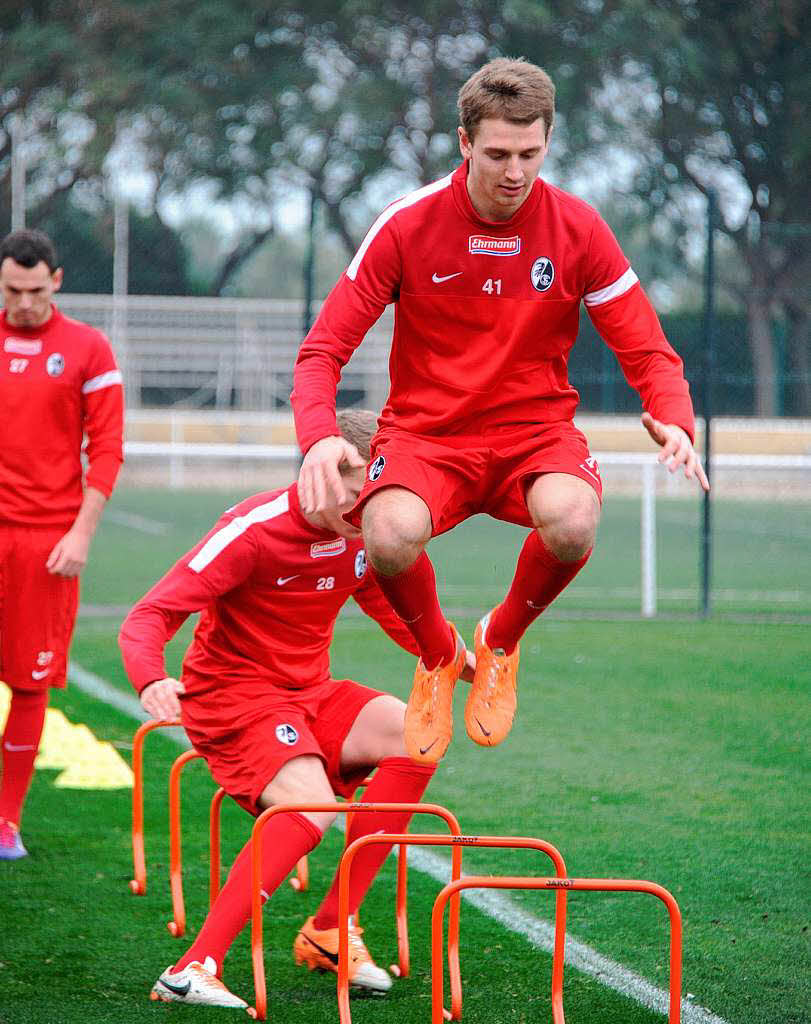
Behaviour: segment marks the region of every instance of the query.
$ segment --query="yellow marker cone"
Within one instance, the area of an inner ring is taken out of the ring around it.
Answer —
[[[133,775],[129,766],[109,742],[99,740],[87,726],[82,724],[73,725],[59,709],[48,708],[46,714],[40,748],[35,764],[36,769],[60,770],[59,774],[54,781],[54,785],[60,788],[83,789],[104,789],[133,788]],[[0,682],[0,721],[5,721],[10,701],[10,690]]]

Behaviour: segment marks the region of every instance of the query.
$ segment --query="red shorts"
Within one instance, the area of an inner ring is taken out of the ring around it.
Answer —
[[[51,687],[64,687],[66,683],[67,659],[79,602],[79,579],[50,574],[44,566],[56,542],[66,533],[65,528],[38,528],[0,524],[0,676],[11,688],[29,691],[41,691]]]
[[[349,797],[367,774],[363,771],[342,775],[340,764],[342,746],[362,707],[383,693],[350,680],[331,680],[299,690],[271,687],[258,697],[254,690],[242,700],[238,686],[228,686],[181,699],[183,725],[195,749],[205,758],[212,776],[232,798],[254,816],[261,812],[257,800],[285,763],[301,755],[314,755],[321,758],[333,792]]]
[[[475,514],[485,513],[497,519],[532,528],[524,494],[532,479],[545,473],[563,473],[579,477],[591,485],[601,501],[602,485],[596,461],[590,454],[585,436],[568,420],[517,432],[503,431],[478,437],[446,437],[439,440],[385,428],[375,437],[365,485],[354,508],[343,518],[359,527],[362,507],[374,492],[389,486],[400,486],[416,494],[424,500],[430,510],[434,536],[444,533]]]

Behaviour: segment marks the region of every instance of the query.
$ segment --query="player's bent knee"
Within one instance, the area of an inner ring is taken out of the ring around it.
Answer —
[[[362,527],[367,556],[374,569],[384,575],[395,575],[408,569],[420,555],[431,534],[431,523],[430,514],[422,499],[402,489],[391,488],[372,496],[364,507],[362,518]]]
[[[599,519],[599,508],[586,503],[568,508],[565,513],[547,524],[539,527],[539,532],[546,547],[562,562],[575,562],[583,558],[594,547]]]

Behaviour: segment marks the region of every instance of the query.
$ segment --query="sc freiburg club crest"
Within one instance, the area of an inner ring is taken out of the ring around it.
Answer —
[[[555,270],[551,260],[545,257],[540,257],[534,262],[531,268],[530,274],[533,287],[540,292],[545,292],[550,288],[554,280],[555,274]]]
[[[384,455],[380,455],[375,458],[370,467],[368,473],[368,477],[371,482],[376,481],[382,475],[386,462]]]
[[[297,731],[291,724],[281,724],[277,726],[275,731],[277,740],[285,745],[292,746],[298,742],[299,736]]]

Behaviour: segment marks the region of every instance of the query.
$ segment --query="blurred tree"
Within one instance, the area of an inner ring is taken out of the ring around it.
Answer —
[[[59,260],[64,269],[64,282],[63,287],[66,292],[105,294],[112,292],[113,264],[110,239],[106,235],[99,215],[79,208],[71,201],[68,195],[62,194],[54,198],[48,205],[48,209],[37,225],[54,239]]]
[[[791,365],[805,389],[799,409],[810,414],[808,275],[811,245],[807,222],[809,66],[803,49],[809,30],[809,5],[803,0],[760,0],[752,5],[710,0],[438,0],[429,5],[397,0],[279,0],[270,6],[263,0],[24,0],[0,6],[3,70],[0,98],[0,222],[8,214],[10,118],[24,116],[29,155],[29,223],[37,224],[62,194],[101,204],[108,179],[138,167],[149,174],[158,213],[199,183],[242,212],[244,226],[209,277],[211,292],[221,295],[278,228],[291,189],[308,191],[323,207],[330,230],[353,252],[372,214],[382,203],[449,170],[457,161],[455,99],[457,88],[473,69],[492,56],[521,54],[547,68],[558,86],[559,118],[547,173],[575,190],[598,173],[609,182],[615,224],[651,224],[650,267],[671,273],[670,247],[687,267],[701,255],[702,239],[695,237],[703,193],[712,185],[721,191],[722,228],[745,271],[726,281],[748,312],[750,346],[759,381],[757,411],[766,415],[777,407],[771,321],[777,311],[788,318]]]
[[[144,215],[135,210],[130,210],[130,245],[129,294],[160,295],[188,295],[191,291],[187,270],[187,254],[180,235],[167,225],[154,213]],[[112,212],[107,215],[106,237],[112,237]]]
[[[0,185],[3,199],[0,209],[3,231],[9,228],[12,126],[15,120],[19,121],[31,170],[28,179],[28,206],[34,207],[55,199],[91,173],[97,174],[113,140],[109,128],[111,117],[105,114],[99,130],[94,124],[91,97],[81,88],[87,76],[90,48],[83,27],[83,4],[23,1],[18,4],[4,4],[0,9],[0,45],[3,55],[2,84],[0,88]]]
[[[220,21],[228,21],[223,34],[204,35],[192,27],[200,22],[200,12],[189,11],[182,33],[195,35],[195,76],[201,83],[188,107],[171,93],[172,103],[158,103],[136,122],[135,131],[154,171],[160,197],[182,192],[195,179],[212,182],[220,198],[239,198],[250,213],[246,228],[212,281],[212,292],[222,293],[238,270],[275,231],[280,200],[293,188],[306,190],[326,209],[327,223],[351,254],[357,247],[373,210],[401,193],[446,173],[458,160],[455,105],[457,89],[473,70],[512,41],[532,39],[554,77],[559,69],[563,92],[582,94],[598,78],[587,68],[573,75],[569,42],[562,35],[560,19],[538,17],[545,5],[518,2],[498,8],[489,0],[436,0],[429,9],[402,2],[380,4],[378,0],[317,0],[306,5],[280,0],[271,11],[256,1],[219,0]],[[586,105],[577,103],[573,126],[586,123]]]
[[[63,289],[67,292],[111,294],[113,285],[112,210],[108,205],[96,210],[79,208],[67,195],[58,195],[49,205],[38,225],[55,240],[60,261],[64,269]],[[187,255],[180,236],[153,214],[146,215],[130,210],[130,253],[128,286],[130,294],[181,295],[189,294],[191,290],[187,273]]]
[[[744,272],[727,276],[724,283],[747,311],[749,342],[756,375],[756,413],[773,416],[778,410],[778,372],[772,326],[776,314],[789,318],[792,362],[800,394],[795,404],[800,415],[811,415],[809,352],[811,229],[808,207],[811,152],[806,123],[811,95],[811,68],[807,56],[811,9],[803,0],[762,0],[748,5],[721,0],[650,0],[606,0],[592,4],[576,35],[588,41],[592,60],[601,68],[603,84],[592,99],[610,129],[604,145],[636,154],[638,166],[629,188],[646,206],[652,228],[672,231],[686,263],[696,248],[697,201],[712,186],[720,193],[720,227],[739,257],[730,265]]]

